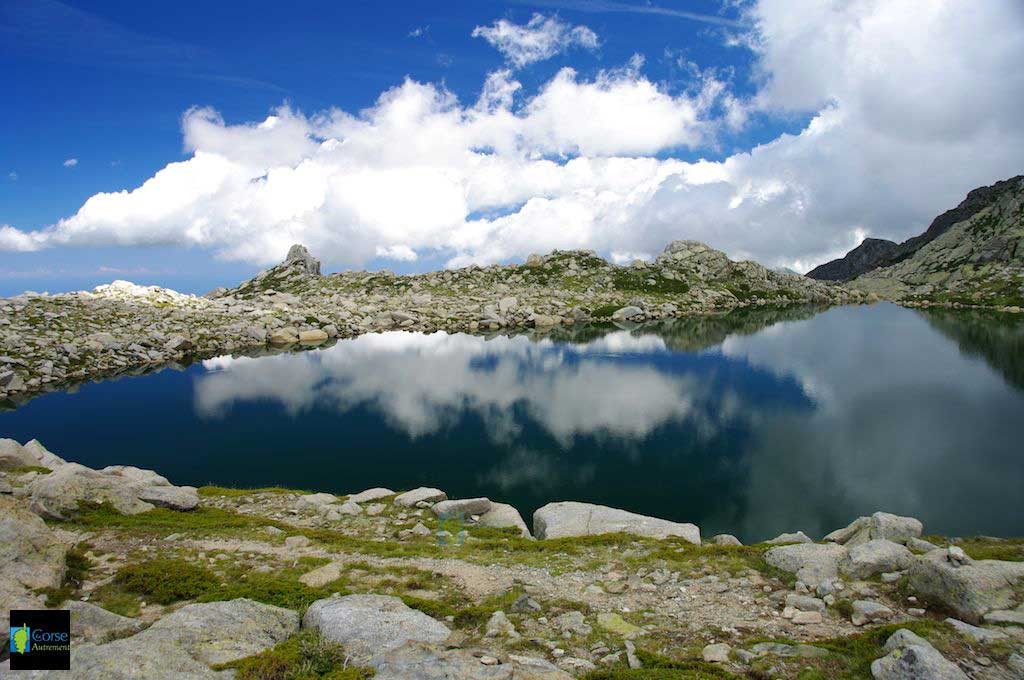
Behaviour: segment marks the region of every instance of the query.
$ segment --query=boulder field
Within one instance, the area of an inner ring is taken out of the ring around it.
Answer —
[[[1021,677],[1024,658],[1024,544],[987,538],[984,546],[1014,559],[973,558],[978,540],[923,539],[924,525],[915,518],[880,512],[856,519],[820,539],[795,530],[747,547],[726,533],[702,541],[699,527],[594,504],[569,501],[550,502],[533,513],[533,536],[515,507],[483,498],[454,498],[432,486],[397,492],[382,486],[346,494],[180,487],[152,471],[120,465],[96,471],[51,453],[41,443],[0,440],[0,609],[58,607],[71,610],[73,646],[71,678],[284,677],[301,663],[362,669],[376,678],[559,679],[597,677],[671,663],[703,664],[704,673],[795,678],[811,667],[829,677],[858,677],[861,671],[880,679]],[[842,641],[865,630],[876,643],[851,647]]]

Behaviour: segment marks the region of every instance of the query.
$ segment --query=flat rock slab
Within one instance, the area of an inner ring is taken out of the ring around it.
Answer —
[[[489,511],[492,507],[492,503],[489,499],[481,497],[482,498],[462,499],[454,499],[444,500],[436,503],[431,507],[431,511],[437,516],[443,518],[452,518],[456,517],[463,518],[473,515],[481,515]]]
[[[621,532],[653,538],[662,539],[672,536],[682,538],[697,545],[701,543],[699,528],[695,524],[681,523],[640,515],[623,510],[594,504],[567,501],[546,504],[534,513],[534,535],[540,539],[596,535]]]
[[[421,502],[434,503],[446,500],[448,495],[439,489],[427,487],[420,487],[396,496],[394,503],[407,507],[412,507]]]
[[[348,496],[348,502],[361,503],[379,500],[396,494],[393,490],[386,488],[378,487],[365,490],[361,492]]]
[[[363,664],[410,641],[440,643],[447,639],[451,631],[442,623],[419,611],[409,607],[397,597],[377,595],[349,595],[318,600],[311,604],[303,619],[303,627],[317,629],[325,638],[343,645],[347,652]]]
[[[865,579],[879,573],[901,571],[907,569],[913,561],[914,557],[910,550],[904,546],[886,539],[873,539],[865,543],[859,544],[849,549],[848,555],[841,565],[843,571],[859,579]]]

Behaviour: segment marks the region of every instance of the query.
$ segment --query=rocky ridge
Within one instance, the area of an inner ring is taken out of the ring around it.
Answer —
[[[218,289],[204,298],[119,281],[85,292],[54,295],[28,293],[0,300],[0,400],[16,400],[70,384],[226,354],[321,344],[329,340],[394,329],[427,332],[507,332],[524,329],[547,330],[590,321],[626,323],[720,313],[734,309],[843,304],[867,301],[871,296],[834,285],[772,271],[752,262],[733,262],[720,252],[693,241],[675,241],[653,261],[616,266],[587,251],[557,251],[546,256],[532,255],[524,265],[496,265],[400,276],[386,271],[320,275],[320,262],[301,246],[294,246],[283,263],[230,290]]]
[[[924,538],[921,521],[881,511],[858,519],[816,541],[797,530],[749,547],[724,534],[702,542],[698,528],[588,503],[554,502],[534,513],[535,540],[514,508],[483,498],[451,499],[440,489],[426,487],[399,493],[381,487],[344,495],[288,491],[177,487],[155,472],[119,466],[96,471],[56,456],[39,443],[0,442],[0,606],[64,606],[73,612],[73,678],[276,677],[303,660],[324,669],[361,668],[379,678],[628,678],[633,670],[687,668],[710,677],[833,677],[998,679],[1019,677],[1024,664],[1024,540]],[[179,490],[197,503],[139,507],[154,489]],[[487,519],[502,506],[517,522],[491,523]]]

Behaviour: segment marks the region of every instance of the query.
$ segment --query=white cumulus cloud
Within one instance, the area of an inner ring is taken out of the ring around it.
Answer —
[[[73,167],[78,164],[78,158],[69,158],[63,161],[63,166],[67,168]]]
[[[477,26],[472,33],[472,37],[481,37],[501,52],[509,64],[517,68],[522,68],[530,64],[548,59],[575,47],[591,50],[597,49],[599,45],[598,36],[588,27],[581,25],[574,27],[554,16],[546,16],[535,13],[526,25],[517,24],[505,19],[496,20],[491,26]]]
[[[1024,128],[1019,123],[1019,104],[1024,97],[1024,6],[1015,0],[999,0],[973,5],[862,0],[848,3],[762,1],[747,7],[749,31],[735,38],[754,52],[759,91],[742,101],[729,92],[728,79],[695,67],[681,94],[647,78],[640,59],[586,78],[566,67],[529,93],[508,68],[489,74],[476,101],[463,102],[441,85],[408,80],[382,93],[374,105],[358,113],[335,109],[310,115],[284,107],[258,123],[228,123],[211,109],[195,108],[182,117],[187,159],[169,164],[136,189],[92,195],[75,214],[37,231],[0,227],[0,249],[31,250],[49,246],[178,244],[208,248],[221,257],[264,264],[280,260],[291,243],[303,242],[332,266],[360,266],[377,257],[405,262],[442,257],[450,266],[511,260],[556,248],[591,248],[619,260],[656,253],[673,238],[697,238],[736,256],[801,270],[843,253],[866,235],[902,239],[921,231],[936,214],[956,204],[968,190],[1024,170]],[[749,114],[790,116],[796,111],[810,120],[803,129],[716,161],[674,159],[677,151],[712,149],[723,132],[740,127]]]

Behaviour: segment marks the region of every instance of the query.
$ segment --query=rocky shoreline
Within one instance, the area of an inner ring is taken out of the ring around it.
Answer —
[[[429,332],[515,332],[534,328],[537,332],[594,321],[625,323],[724,313],[735,309],[861,303],[876,300],[874,296],[794,275],[772,271],[752,262],[732,262],[722,253],[690,240],[671,243],[654,262],[637,261],[627,266],[614,265],[587,251],[557,251],[546,256],[533,256],[523,265],[497,265],[401,276],[386,272],[345,272],[322,276],[319,262],[301,246],[293,247],[285,262],[230,290],[218,289],[203,298],[119,281],[85,292],[52,295],[28,293],[0,300],[0,399],[16,403],[34,395],[81,382],[235,353],[261,352],[277,348],[314,347],[334,339],[390,330]]]
[[[537,510],[529,527],[515,508],[486,498],[450,499],[441,489],[369,489],[344,496],[279,489],[242,490],[177,486],[155,472],[122,465],[96,470],[60,458],[38,442],[0,441],[0,608],[71,608],[74,644],[71,678],[283,677],[295,648],[347,677],[404,678],[621,678],[645,670],[690,670],[651,677],[1019,678],[1024,674],[1024,540],[927,537],[919,520],[876,511],[815,541],[798,530],[746,546],[729,534],[703,538],[698,527],[587,503],[556,501]]]

